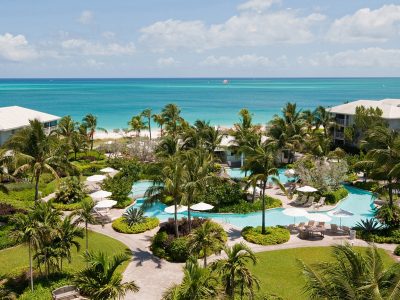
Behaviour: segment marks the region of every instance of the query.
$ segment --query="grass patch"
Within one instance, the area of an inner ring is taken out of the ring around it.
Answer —
[[[15,247],[6,249],[0,251],[0,275],[15,274],[21,270],[29,267],[28,254],[28,248],[24,245],[19,245]],[[89,232],[89,250],[98,251],[102,251],[111,255],[116,253],[128,251],[130,250],[122,243],[105,235],[90,231]],[[66,272],[75,272],[85,267],[85,264],[82,255],[85,250],[85,239],[79,240],[81,247],[79,254],[74,248],[72,251],[72,263],[69,265],[66,261],[63,267]],[[126,267],[128,263],[125,263],[122,272]]]
[[[254,275],[258,277],[260,281],[260,293],[267,293],[276,295],[286,299],[304,300],[309,299],[308,295],[302,293],[304,288],[305,280],[301,273],[301,270],[297,262],[297,258],[303,261],[307,264],[313,264],[324,261],[328,262],[332,261],[332,247],[311,247],[309,248],[301,248],[272,251],[257,253],[258,263],[256,266],[249,266]],[[395,262],[385,251],[380,249],[379,252],[381,253],[385,266],[389,266]],[[365,251],[365,248],[355,247],[361,251]]]

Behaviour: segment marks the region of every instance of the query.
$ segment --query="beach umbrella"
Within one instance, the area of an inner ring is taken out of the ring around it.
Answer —
[[[114,143],[114,141],[110,141],[112,140],[108,141],[104,144],[110,145]]]
[[[296,174],[294,169],[287,169],[284,173],[285,176],[288,177],[294,177]]]
[[[298,208],[287,208],[282,211],[284,215],[293,216],[294,218],[294,224],[296,224],[296,217],[308,216],[308,212],[304,209]]]
[[[91,182],[99,182],[103,181],[106,177],[105,175],[92,175],[94,176],[87,177],[86,181]]]
[[[101,200],[103,201],[99,201],[94,207],[94,209],[107,209],[111,208],[118,203],[116,202],[118,201],[112,200]]]
[[[110,167],[107,167],[100,170],[100,171],[104,173],[113,173],[118,172],[118,171]]]
[[[170,214],[175,213],[175,207],[173,204],[172,206],[166,207],[164,210],[165,213],[169,213]],[[179,205],[177,207],[177,213],[179,213],[184,212],[188,210],[188,207],[187,206]]]
[[[205,211],[210,210],[214,208],[214,206],[203,202],[201,202],[191,206],[190,208],[191,210],[200,211]]]
[[[318,190],[316,188],[309,186],[302,186],[304,187],[299,187],[295,189],[299,192],[308,193],[310,193],[317,192]]]
[[[342,209],[338,209],[340,210],[329,211],[327,214],[334,217],[339,217],[340,219],[340,228],[341,226],[341,222],[343,217],[349,217],[354,215],[353,213]]]
[[[328,222],[332,220],[332,218],[325,214],[319,213],[308,213],[305,217],[310,220],[316,221],[319,222]]]
[[[110,197],[112,194],[113,193],[106,191],[102,190],[98,190],[100,191],[97,191],[93,193],[89,194],[90,197],[95,200],[102,200],[102,199]]]

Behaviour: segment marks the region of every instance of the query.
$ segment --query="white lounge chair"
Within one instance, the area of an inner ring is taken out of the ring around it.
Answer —
[[[325,201],[326,199],[325,197],[321,197],[319,201],[317,201],[319,202],[315,204],[315,208],[319,208],[324,205],[325,205]]]
[[[307,201],[302,205],[306,207],[308,207],[310,206],[314,203],[314,199],[316,199],[312,196],[310,196]]]

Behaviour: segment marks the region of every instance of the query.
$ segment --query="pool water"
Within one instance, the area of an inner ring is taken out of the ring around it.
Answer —
[[[373,207],[373,195],[369,192],[352,187],[346,186],[349,192],[349,196],[339,204],[336,209],[343,209],[352,212],[354,215],[350,217],[342,218],[341,223],[342,225],[353,226],[362,219],[371,218],[374,216]],[[246,226],[261,226],[261,212],[257,212],[246,214],[225,214],[198,212],[192,212],[192,216],[197,217],[210,218],[231,224],[237,227],[242,228]],[[266,226],[285,225],[293,223],[294,219],[293,217],[282,214],[283,208],[274,208],[266,211]],[[173,218],[173,214],[164,213],[165,205],[161,203],[157,203],[145,211],[145,216],[157,217],[161,221],[165,221],[169,218]],[[144,182],[141,181],[134,184],[133,190],[137,193],[139,187],[143,188],[151,186],[151,182],[148,181]],[[144,198],[139,198],[134,205],[128,208],[129,209],[140,208],[144,202]],[[296,217],[296,223],[309,221],[304,217]],[[340,224],[340,218],[336,217],[332,217],[331,223]],[[179,218],[187,217],[187,212],[178,214]],[[320,213],[325,213],[327,212],[317,211]]]
[[[239,168],[227,168],[226,171],[229,176],[233,178],[239,178],[237,179],[244,178],[246,175],[246,173]],[[285,173],[286,169],[278,169],[278,176],[276,176],[280,181],[280,182],[284,184],[288,182],[289,179],[288,178],[284,173]],[[248,171],[247,176],[249,176],[250,175]]]
[[[139,197],[143,197],[147,189],[153,185],[153,182],[149,180],[142,180],[134,183],[132,187],[131,196],[133,196],[135,198]]]

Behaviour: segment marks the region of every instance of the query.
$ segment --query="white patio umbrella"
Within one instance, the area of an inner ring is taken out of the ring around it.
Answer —
[[[118,203],[116,202],[118,201],[112,200],[101,200],[103,201],[99,201],[94,207],[94,209],[107,209],[111,208]]]
[[[332,218],[325,214],[319,213],[308,213],[305,217],[310,220],[316,221],[319,222],[328,222],[332,220]]]
[[[319,191],[315,188],[310,186],[304,186],[302,187],[296,188],[297,191],[305,193],[311,193]]]
[[[93,193],[89,194],[90,197],[95,200],[102,200],[111,196],[112,194],[113,193],[106,191],[102,190],[98,190],[100,191],[97,191]]]
[[[287,169],[284,173],[285,176],[290,177],[294,177],[296,174],[294,169]]]
[[[341,226],[341,222],[343,217],[349,217],[354,215],[353,213],[342,209],[338,209],[340,210],[329,211],[327,214],[334,217],[339,217],[340,219],[340,228]]]
[[[118,171],[110,167],[107,167],[100,170],[100,171],[104,173],[114,173]]]
[[[214,208],[214,206],[207,203],[201,202],[191,206],[190,208],[191,210],[200,211],[205,211],[210,210]]]
[[[175,212],[175,207],[173,204],[172,206],[166,207],[164,210],[164,212],[171,214]],[[179,213],[184,212],[188,210],[188,207],[187,206],[179,205],[177,207],[177,213]]]
[[[103,181],[106,177],[105,175],[95,175],[87,177],[86,181],[91,182],[99,182]]]
[[[297,208],[287,208],[283,210],[283,214],[294,217],[294,224],[296,224],[296,217],[307,216],[308,214],[308,213],[305,209]]]

